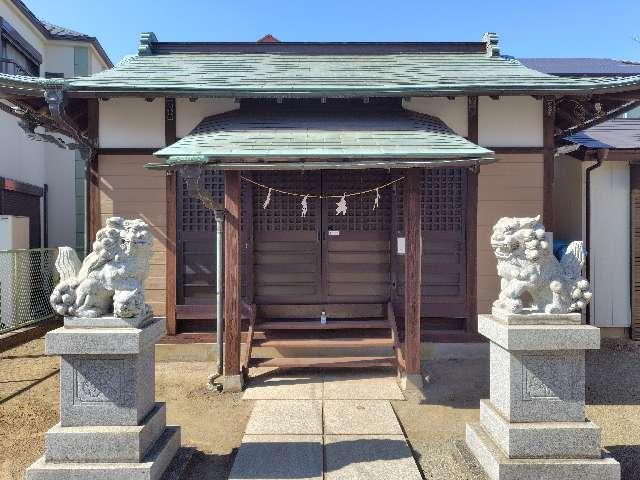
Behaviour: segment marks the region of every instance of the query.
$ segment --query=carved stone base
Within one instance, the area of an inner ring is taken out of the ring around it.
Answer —
[[[466,443],[492,480],[517,479],[574,479],[587,480],[620,479],[620,464],[600,451],[600,428],[585,419],[585,373],[584,350],[599,348],[599,330],[594,327],[580,324],[576,315],[542,315],[543,324],[533,324],[526,315],[499,315],[479,315],[478,331],[490,340],[490,400],[481,400],[479,424],[467,425]]]
[[[155,403],[155,373],[154,344],[165,332],[165,318],[145,318],[129,320],[109,317],[94,319],[65,319],[65,326],[48,333],[46,337],[46,354],[61,356],[60,397],[60,422],[45,434],[45,455],[27,470],[27,479],[124,479],[135,478],[154,480],[161,477],[180,445],[180,427],[166,427],[166,415],[164,403]]]

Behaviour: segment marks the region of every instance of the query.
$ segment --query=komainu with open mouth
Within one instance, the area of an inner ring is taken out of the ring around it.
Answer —
[[[592,297],[588,281],[581,275],[585,257],[582,241],[575,241],[570,244],[560,261],[554,256],[550,237],[540,220],[540,215],[532,218],[517,218],[503,217],[494,225],[491,240],[491,246],[498,261],[497,268],[501,281],[501,290],[498,299],[493,303],[494,308],[502,309],[512,313],[539,313],[556,314],[580,311],[586,306]]]

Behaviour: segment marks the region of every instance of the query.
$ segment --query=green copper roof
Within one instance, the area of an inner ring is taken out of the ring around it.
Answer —
[[[337,160],[342,163],[356,159],[368,161],[384,160],[392,163],[404,160],[420,160],[426,163],[439,161],[447,163],[492,158],[493,152],[477,145],[454,133],[438,118],[398,109],[380,112],[375,109],[357,109],[349,112],[303,111],[284,108],[267,110],[239,110],[205,118],[190,134],[171,145],[155,153],[158,157],[165,157],[164,167],[192,164],[240,162],[268,162],[272,165],[303,158],[311,168],[314,163]]]
[[[493,94],[598,93],[607,91],[640,88],[640,76],[620,78],[566,78],[549,75],[527,68],[515,59],[478,53],[439,53],[345,54],[251,53],[175,53],[151,54],[128,57],[115,67],[88,77],[71,79],[66,82],[67,88],[80,97],[83,91],[117,95],[118,93],[161,94],[177,96],[202,95],[235,97],[314,96],[396,96],[419,95]]]
[[[0,94],[5,94],[19,96],[42,96],[44,91],[48,89],[58,88],[62,88],[64,84],[64,79],[48,79],[40,77],[3,74],[0,73]]]

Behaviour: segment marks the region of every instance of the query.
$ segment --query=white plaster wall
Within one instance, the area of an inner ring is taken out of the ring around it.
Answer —
[[[0,111],[0,176],[10,178],[42,187],[45,182],[44,153],[44,143],[32,141],[27,139],[22,129],[17,125],[17,118]]]
[[[407,101],[403,101],[403,106],[407,109],[426,114],[438,117],[443,121],[455,132],[461,136],[466,137],[468,133],[467,107],[468,103],[467,97],[457,97],[453,100],[440,97],[412,97]]]
[[[486,97],[480,97],[478,110],[479,122],[479,144],[489,147],[495,146],[506,147],[538,147],[543,145],[542,112],[542,102],[529,96],[504,96],[496,100]]]
[[[156,148],[163,147],[165,142],[164,127],[164,100],[158,97],[152,102],[148,102],[143,99],[133,98],[113,98],[107,101],[99,101],[99,147],[104,148]]]
[[[621,162],[605,162],[602,166],[592,171],[591,182],[591,232],[590,279],[594,293],[591,310],[591,323],[600,327],[628,327],[630,323],[630,202],[629,165]],[[584,165],[583,170],[589,166]]]
[[[65,150],[49,144],[44,147],[45,161],[45,175],[48,188],[48,242],[50,247],[65,246],[75,246],[75,198],[74,171],[75,155],[73,151]]]
[[[74,45],[70,43],[61,45],[49,43],[46,48],[46,54],[43,59],[42,70],[42,75],[46,72],[59,73],[63,73],[65,78],[69,78],[74,76]]]
[[[188,135],[195,126],[204,118],[211,115],[220,114],[229,111],[238,109],[240,105],[232,99],[199,99],[195,102],[191,102],[185,98],[178,98],[176,101],[176,135],[180,138]]]

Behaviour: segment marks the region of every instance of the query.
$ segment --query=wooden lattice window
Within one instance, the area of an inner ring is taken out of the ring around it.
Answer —
[[[378,208],[373,209],[375,196],[375,192],[347,197],[347,215],[335,215],[335,206],[339,199],[335,198],[327,199],[328,215],[328,222],[333,228],[341,231],[360,232],[388,232],[391,227],[389,220],[391,216],[391,201],[393,193],[392,186],[379,190],[380,196]],[[340,171],[338,172],[326,172],[323,176],[323,192],[327,195],[340,195],[344,193],[362,191],[377,187],[386,183],[390,180],[391,176],[386,171]]]
[[[216,230],[215,221],[213,212],[205,208],[200,200],[190,195],[185,180],[181,178],[180,193],[179,197],[181,204],[181,217],[178,219],[181,223],[183,232],[211,232]],[[211,192],[216,202],[224,203],[224,172],[220,171],[206,170],[202,175],[201,183],[207,191]]]
[[[422,231],[462,231],[464,227],[465,215],[465,209],[466,171],[459,168],[426,169],[423,179],[421,204],[422,212]]]
[[[302,197],[272,192],[269,206],[265,209],[263,205],[269,192],[266,188],[255,187],[253,196],[254,206],[253,227],[255,232],[275,232],[314,231],[317,227],[317,209],[315,203],[320,201],[316,199],[308,199],[308,209],[306,217],[301,217],[301,205]],[[300,193],[315,193],[318,186],[318,178],[316,173],[282,172],[265,172],[252,174],[251,178],[257,182],[273,188],[289,192]]]
[[[467,170],[458,168],[439,168],[435,169],[425,169],[421,184],[422,232],[463,232],[465,220],[467,177]],[[396,192],[398,209],[396,229],[401,234],[404,230],[403,203],[403,182],[397,182]]]

